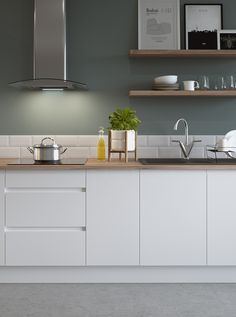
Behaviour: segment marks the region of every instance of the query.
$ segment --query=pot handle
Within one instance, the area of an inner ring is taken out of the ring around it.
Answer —
[[[64,148],[66,149],[62,150],[62,152],[60,152],[60,155],[65,153],[66,152],[68,148]]]
[[[32,154],[34,154],[34,148],[30,146],[26,148],[28,149],[28,151]]]
[[[42,139],[41,144],[44,144],[44,141],[47,140],[51,140],[53,144],[55,144],[55,140],[53,138],[49,137],[46,137]]]

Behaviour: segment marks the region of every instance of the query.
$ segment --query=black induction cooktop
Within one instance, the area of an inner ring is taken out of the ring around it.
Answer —
[[[71,159],[63,159],[59,161],[35,161],[32,159],[17,159],[13,161],[8,163],[8,165],[86,165],[84,164],[88,161],[87,160],[86,158],[75,158]]]

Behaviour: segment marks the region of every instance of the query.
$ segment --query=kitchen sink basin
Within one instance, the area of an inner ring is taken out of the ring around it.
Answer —
[[[203,164],[201,165],[210,164],[225,164],[229,165],[232,164],[236,164],[236,159],[218,159],[198,158],[193,158],[189,159],[179,158],[147,158],[143,159],[139,159],[140,162],[145,165],[180,165],[178,164],[192,165],[197,164],[195,165]]]

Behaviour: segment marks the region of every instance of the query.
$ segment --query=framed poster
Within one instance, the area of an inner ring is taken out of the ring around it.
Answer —
[[[164,49],[168,50],[175,49],[180,49],[180,5],[179,0],[138,0],[138,10],[139,14],[138,23],[138,49]]]
[[[235,50],[236,48],[236,30],[221,30],[219,31],[218,32],[218,49],[228,50]]]
[[[217,40],[217,32],[223,28],[223,9],[222,4],[185,4],[185,37],[186,49],[218,49]]]

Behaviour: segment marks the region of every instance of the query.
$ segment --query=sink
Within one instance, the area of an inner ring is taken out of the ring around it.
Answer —
[[[187,165],[192,165],[197,164],[195,165],[216,164],[225,164],[229,165],[232,164],[236,164],[236,159],[219,159],[199,158],[193,158],[186,160],[188,159],[180,158],[146,158],[144,159],[139,159],[140,162],[144,165],[162,165],[160,164],[167,165],[180,165],[184,164]]]

